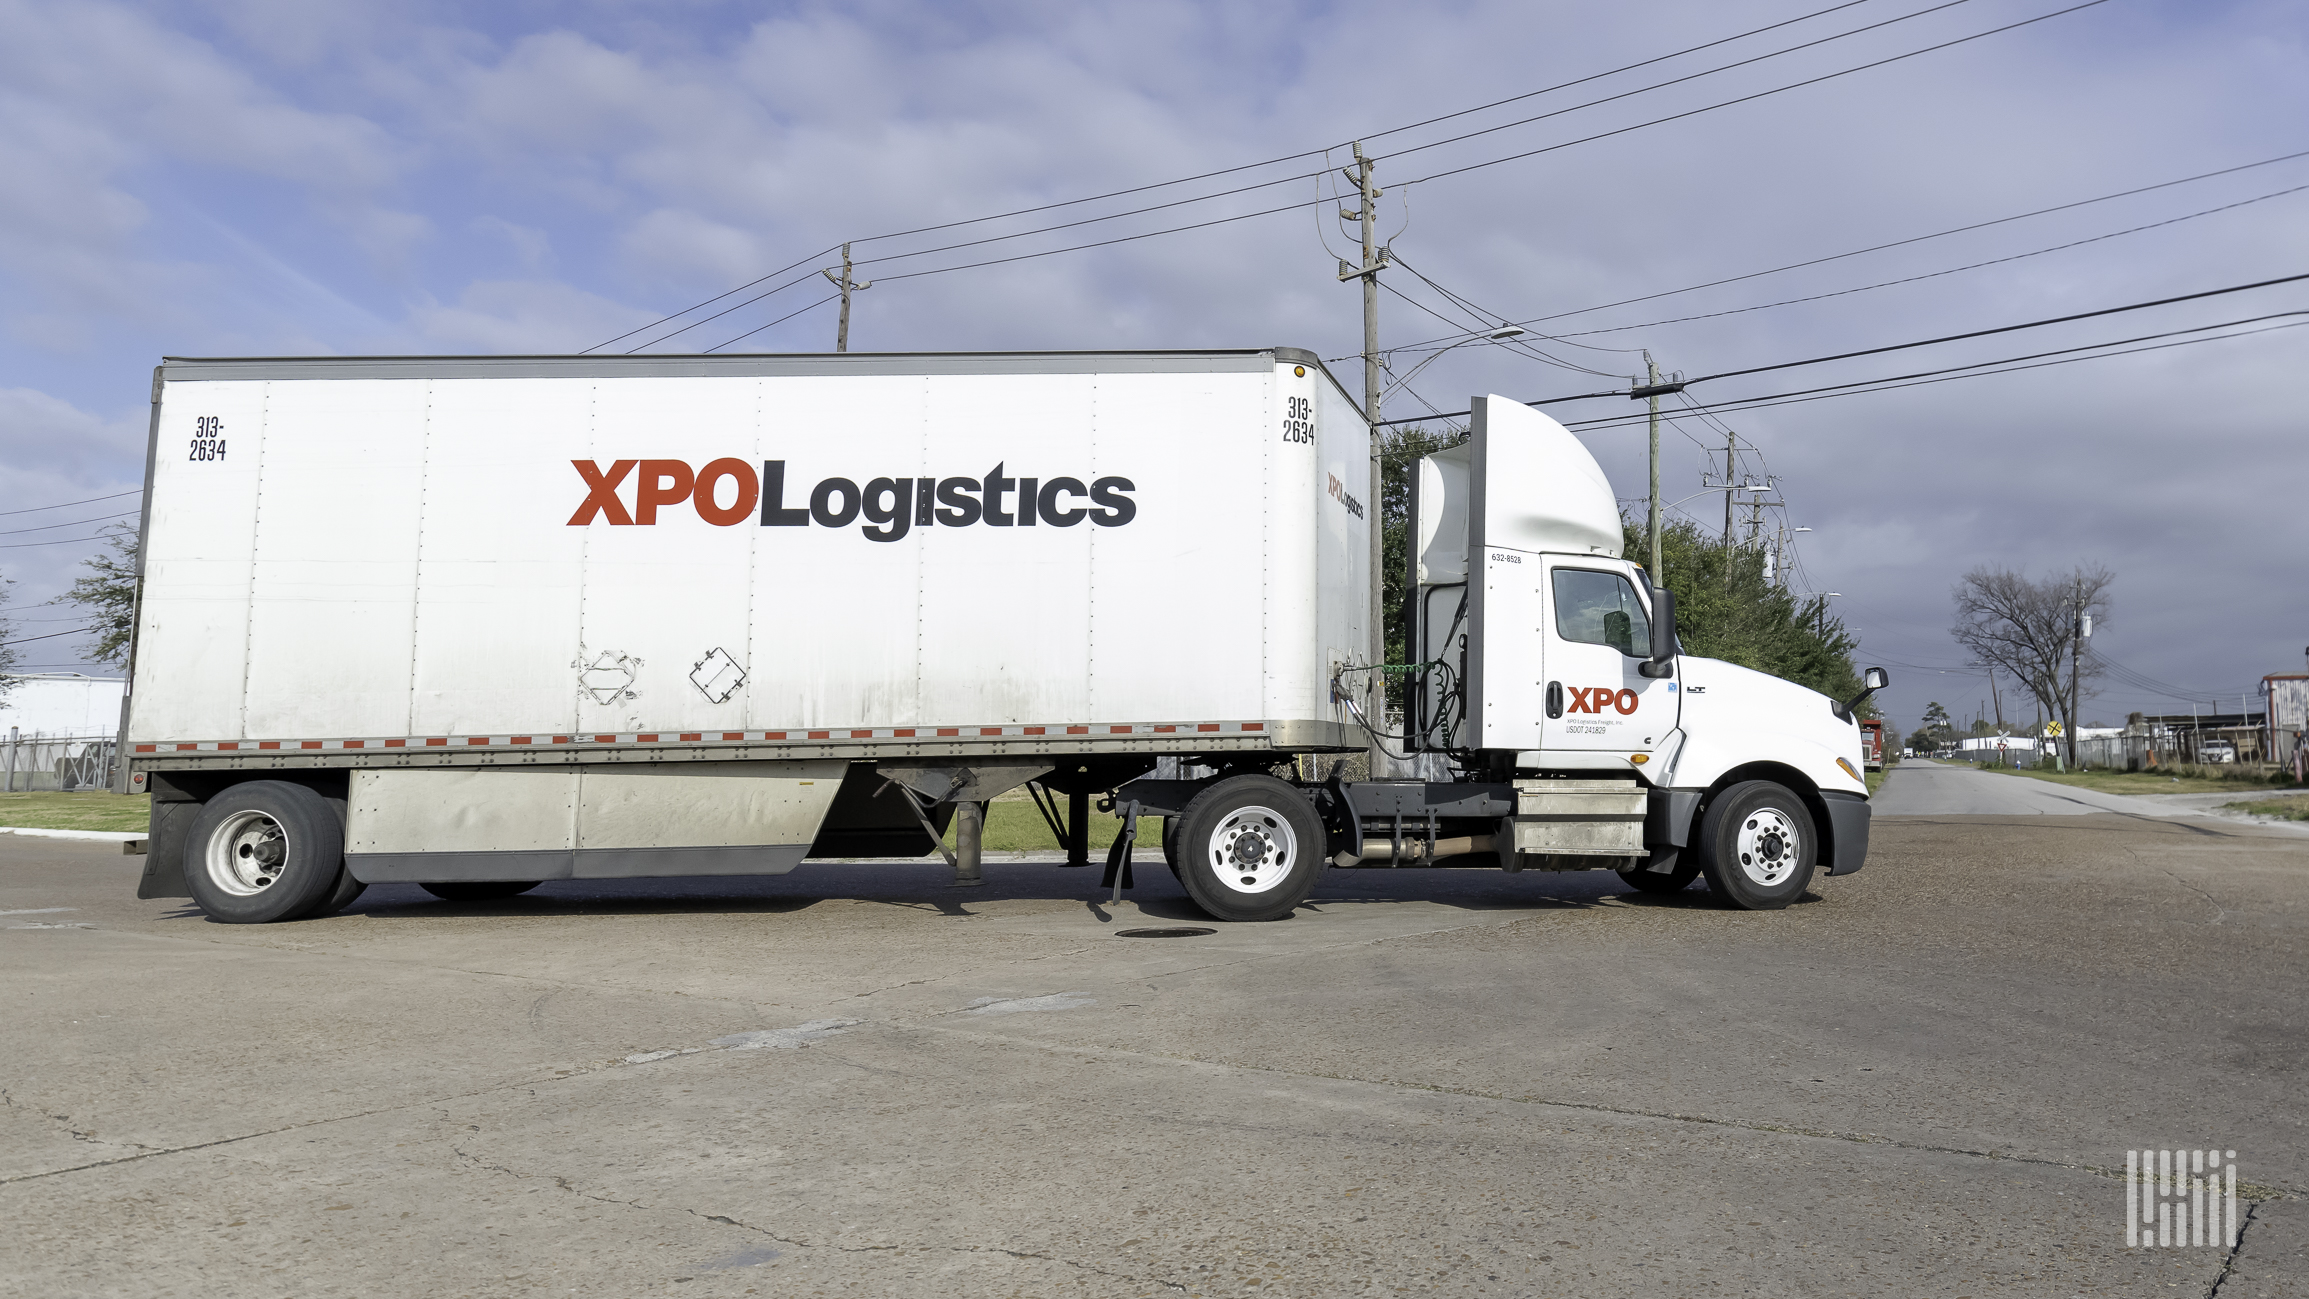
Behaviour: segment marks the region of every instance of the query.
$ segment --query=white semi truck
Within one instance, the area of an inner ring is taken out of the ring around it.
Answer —
[[[1092,799],[1128,821],[1107,865],[1119,885],[1142,818],[1162,818],[1164,854],[1197,904],[1222,920],[1277,919],[1301,904],[1325,868],[1612,869],[1643,891],[1682,890],[1698,873],[1731,906],[1785,907],[1815,874],[1858,870],[1870,826],[1853,706],[1742,668],[1678,653],[1670,597],[1623,557],[1614,496],[1589,452],[1552,419],[1502,397],[1475,401],[1471,439],[1419,465],[1411,554],[1409,720],[1385,745],[1440,756],[1450,780],[1341,781],[1336,760],[1371,743],[1368,437],[1363,415],[1312,353],[1279,348],[1243,352],[170,360],[156,371],[122,785],[154,796],[141,898],[189,896],[218,921],[269,922],[329,914],[374,882],[412,882],[448,898],[510,897],[546,880],[785,873],[804,860],[947,856],[959,885],[975,883],[985,803],[1026,785],[1075,864],[1086,864]],[[1202,777],[1150,779],[1166,756]]]

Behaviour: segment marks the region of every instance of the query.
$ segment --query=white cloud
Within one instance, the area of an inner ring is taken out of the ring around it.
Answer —
[[[427,351],[531,354],[575,352],[645,322],[647,316],[605,298],[552,281],[496,281],[471,284],[453,305],[427,304],[412,309],[411,326]]]

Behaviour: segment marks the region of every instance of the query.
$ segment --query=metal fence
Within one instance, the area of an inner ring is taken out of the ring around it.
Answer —
[[[109,786],[118,751],[112,734],[100,735],[25,733],[11,727],[0,747],[0,792],[100,790]]]

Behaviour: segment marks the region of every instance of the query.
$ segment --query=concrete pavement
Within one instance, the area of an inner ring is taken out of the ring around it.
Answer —
[[[1316,902],[1286,923],[1233,927],[1202,921],[1157,866],[1122,907],[1106,906],[1093,873],[992,862],[985,890],[943,890],[943,867],[813,865],[781,878],[552,884],[508,903],[449,905],[405,886],[372,889],[347,916],[279,927],[216,926],[182,904],[132,898],[137,862],[106,846],[0,839],[0,1208],[0,1295],[1339,1295],[2205,1295],[2249,1299],[2309,1293],[2309,1146],[2299,1105],[2309,1041],[2294,989],[2309,958],[2309,844],[2223,825],[2089,813],[2072,817],[1887,819],[1868,868],[1771,915],[1630,894],[1608,874],[1332,871]],[[2123,1151],[2153,1144],[2237,1149],[2253,1213],[2242,1250],[2123,1248]],[[1122,929],[1190,924],[1217,931],[1197,938],[1119,938]]]
[[[2257,824],[2278,835],[2309,836],[2309,826],[2257,822],[2250,818],[2227,816],[2218,810],[2221,804],[2251,797],[2250,790],[2229,794],[2119,795],[2058,784],[2029,777],[1977,770],[1969,765],[1908,758],[1893,769],[1873,800],[1875,817],[1967,815],[2026,816],[2070,816],[2106,813],[2153,817],[2205,817],[2234,823]]]

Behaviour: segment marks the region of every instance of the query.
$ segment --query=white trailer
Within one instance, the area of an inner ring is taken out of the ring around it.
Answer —
[[[1224,352],[796,356],[171,360],[156,371],[124,782],[156,796],[142,897],[191,896],[219,920],[272,921],[328,913],[374,882],[417,882],[446,897],[507,896],[551,879],[783,873],[808,857],[924,856],[955,821],[957,883],[976,883],[978,828],[988,798],[1030,783],[1078,863],[1086,859],[1089,799],[1106,792],[1131,823],[1109,871],[1124,874],[1137,815],[1171,817],[1170,856],[1197,902],[1223,919],[1276,917],[1301,902],[1325,863],[1619,866],[1644,876],[1706,794],[1664,804],[1650,775],[1699,771],[1685,749],[1794,762],[1787,857],[1857,868],[1830,748],[1858,740],[1819,703],[1814,752],[1773,757],[1733,736],[1685,745],[1668,704],[1643,711],[1643,753],[1549,733],[1421,725],[1414,745],[1452,753],[1464,780],[1315,785],[1274,775],[1296,755],[1354,752],[1369,743],[1353,703],[1370,671],[1368,432],[1361,413],[1311,353],[1282,349]],[[1464,565],[1488,571],[1498,545],[1579,540],[1586,556],[1617,556],[1617,515],[1591,457],[1546,416],[1491,398],[1472,443],[1426,467],[1419,563],[1444,571],[1455,525]],[[1454,652],[1443,630],[1422,676],[1429,714],[1502,718],[1540,698],[1519,684],[1556,646],[1512,637]],[[1201,782],[1143,780],[1161,755],[1216,769]],[[1574,522],[1494,539],[1513,512]],[[1505,627],[1508,595],[1472,602],[1477,625]],[[1422,610],[1449,600],[1422,575]]]

